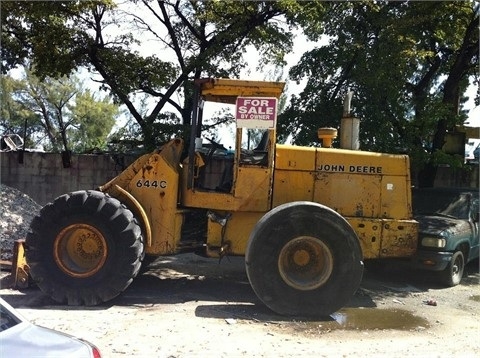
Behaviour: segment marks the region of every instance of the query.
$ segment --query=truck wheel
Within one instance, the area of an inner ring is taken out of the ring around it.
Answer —
[[[127,288],[139,271],[144,248],[141,230],[132,213],[116,199],[96,191],[78,191],[58,197],[53,203],[46,205],[32,221],[26,240],[26,258],[33,279],[42,291],[58,302],[73,305],[95,305],[111,300]]]
[[[247,275],[254,292],[265,305],[279,314],[299,316],[327,316],[345,305],[352,297],[359,286],[363,275],[362,253],[356,234],[347,221],[336,212],[320,204],[309,202],[294,202],[279,206],[264,215],[254,228],[250,236],[245,257]]]
[[[465,265],[464,256],[462,251],[456,251],[453,255],[450,262],[445,270],[440,273],[442,283],[450,287],[455,286],[459,284],[463,276]]]

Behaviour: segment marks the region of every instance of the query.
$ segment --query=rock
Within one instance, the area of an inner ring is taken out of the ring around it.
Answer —
[[[1,260],[12,261],[14,243],[16,240],[25,239],[29,229],[30,224],[33,218],[39,213],[41,206],[27,195],[16,189],[0,183],[0,206],[1,210],[0,215],[0,248],[1,252],[0,256]]]

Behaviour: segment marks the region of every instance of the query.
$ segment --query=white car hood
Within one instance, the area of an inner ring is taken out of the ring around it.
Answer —
[[[6,330],[0,332],[0,357],[53,357],[57,358],[64,357],[80,357],[84,358],[92,356],[91,349],[87,344],[78,339],[44,327],[34,325],[28,322],[21,322]]]

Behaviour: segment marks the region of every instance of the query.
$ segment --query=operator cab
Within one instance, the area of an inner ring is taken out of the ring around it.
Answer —
[[[223,192],[231,192],[233,186],[235,154],[237,151],[231,147],[227,148],[222,144],[212,140],[206,135],[208,143],[195,147],[195,154],[197,162],[196,169],[197,175],[194,176],[193,187],[198,190],[211,190]],[[250,165],[264,167],[268,167],[269,140],[269,130],[244,130],[240,134],[242,139],[247,138],[246,142],[243,139],[240,151],[239,166],[245,166]]]
[[[260,194],[258,199],[264,203],[260,205],[263,211],[269,206],[273,169],[273,164],[276,132],[275,128],[276,122],[277,102],[283,90],[284,82],[267,82],[209,78],[197,80],[195,86],[194,108],[192,115],[192,126],[188,156],[183,165],[184,184],[181,199],[183,205],[197,207],[215,207],[213,201],[220,200],[231,204],[232,209],[245,205],[242,201],[247,200],[253,193]],[[228,148],[202,133],[204,106],[207,102],[230,104],[235,108],[235,148]],[[254,204],[247,204],[248,208]],[[259,187],[262,193],[258,193]]]

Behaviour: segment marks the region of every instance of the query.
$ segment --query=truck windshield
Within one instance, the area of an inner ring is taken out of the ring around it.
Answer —
[[[412,196],[413,200],[413,210],[414,214],[439,214],[461,219],[469,219],[471,197],[471,193],[443,191],[439,190],[437,191],[419,189],[419,190],[413,192]]]

